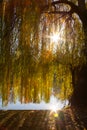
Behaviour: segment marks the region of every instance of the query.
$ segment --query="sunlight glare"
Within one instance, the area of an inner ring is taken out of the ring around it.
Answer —
[[[57,110],[58,110],[56,106],[54,104],[51,109],[51,111],[52,109],[51,114],[52,112],[55,118],[58,117],[58,113]]]
[[[51,109],[52,109],[52,111],[56,113],[57,109],[57,108],[54,104]]]
[[[53,34],[51,37],[52,41],[57,43],[59,40],[59,35],[57,34]]]
[[[57,107],[59,106],[55,105],[52,105],[51,108],[52,111],[56,113],[57,111],[57,110],[61,109]]]

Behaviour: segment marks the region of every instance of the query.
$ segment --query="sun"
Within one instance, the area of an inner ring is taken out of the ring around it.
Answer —
[[[58,34],[54,33],[51,37],[52,42],[53,42],[57,43],[59,40],[60,39]]]
[[[49,43],[47,40],[48,47],[50,47],[50,49],[54,54],[60,46],[61,45],[61,41],[63,41],[63,40],[61,36],[61,32],[57,32],[59,31],[55,32],[51,32],[51,34],[50,35],[46,35],[46,39],[49,39]]]
[[[60,41],[60,34],[58,33],[52,33],[54,34],[48,35],[45,37],[51,39],[51,42],[55,43],[59,43],[57,42]]]

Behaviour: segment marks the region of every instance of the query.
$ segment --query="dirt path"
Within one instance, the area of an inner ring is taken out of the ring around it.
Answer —
[[[44,110],[36,111],[30,110],[32,111],[26,110],[21,110],[13,111],[15,110],[4,111],[0,111],[0,130],[87,130],[87,108],[84,112],[84,109],[79,109],[75,108],[75,110],[72,106],[72,108],[65,109],[61,111],[57,111],[57,113],[55,113],[49,110],[49,111]]]

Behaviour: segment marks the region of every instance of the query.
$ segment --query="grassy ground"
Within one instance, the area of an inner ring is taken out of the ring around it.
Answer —
[[[0,130],[87,130],[87,107],[80,106],[76,108],[72,107],[64,109],[60,111],[57,111],[56,113],[49,110],[40,110],[35,111],[31,110],[18,110],[0,111]]]

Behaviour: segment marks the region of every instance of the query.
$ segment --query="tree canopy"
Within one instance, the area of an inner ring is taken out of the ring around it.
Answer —
[[[15,101],[18,98],[22,102],[26,103],[31,101],[36,102],[40,102],[44,98],[47,103],[49,100],[52,88],[53,86],[55,91],[61,88],[62,92],[55,94],[63,99],[67,98],[72,94],[72,89],[76,86],[78,79],[78,74],[83,66],[87,64],[87,33],[87,15],[86,0],[61,0],[55,1],[47,0],[49,1],[43,0],[36,0],[38,1],[32,0],[33,1],[27,0],[4,0],[0,2],[0,94],[2,97],[2,101],[3,105],[7,104],[9,100]],[[57,36],[57,40],[52,39],[55,33]]]

